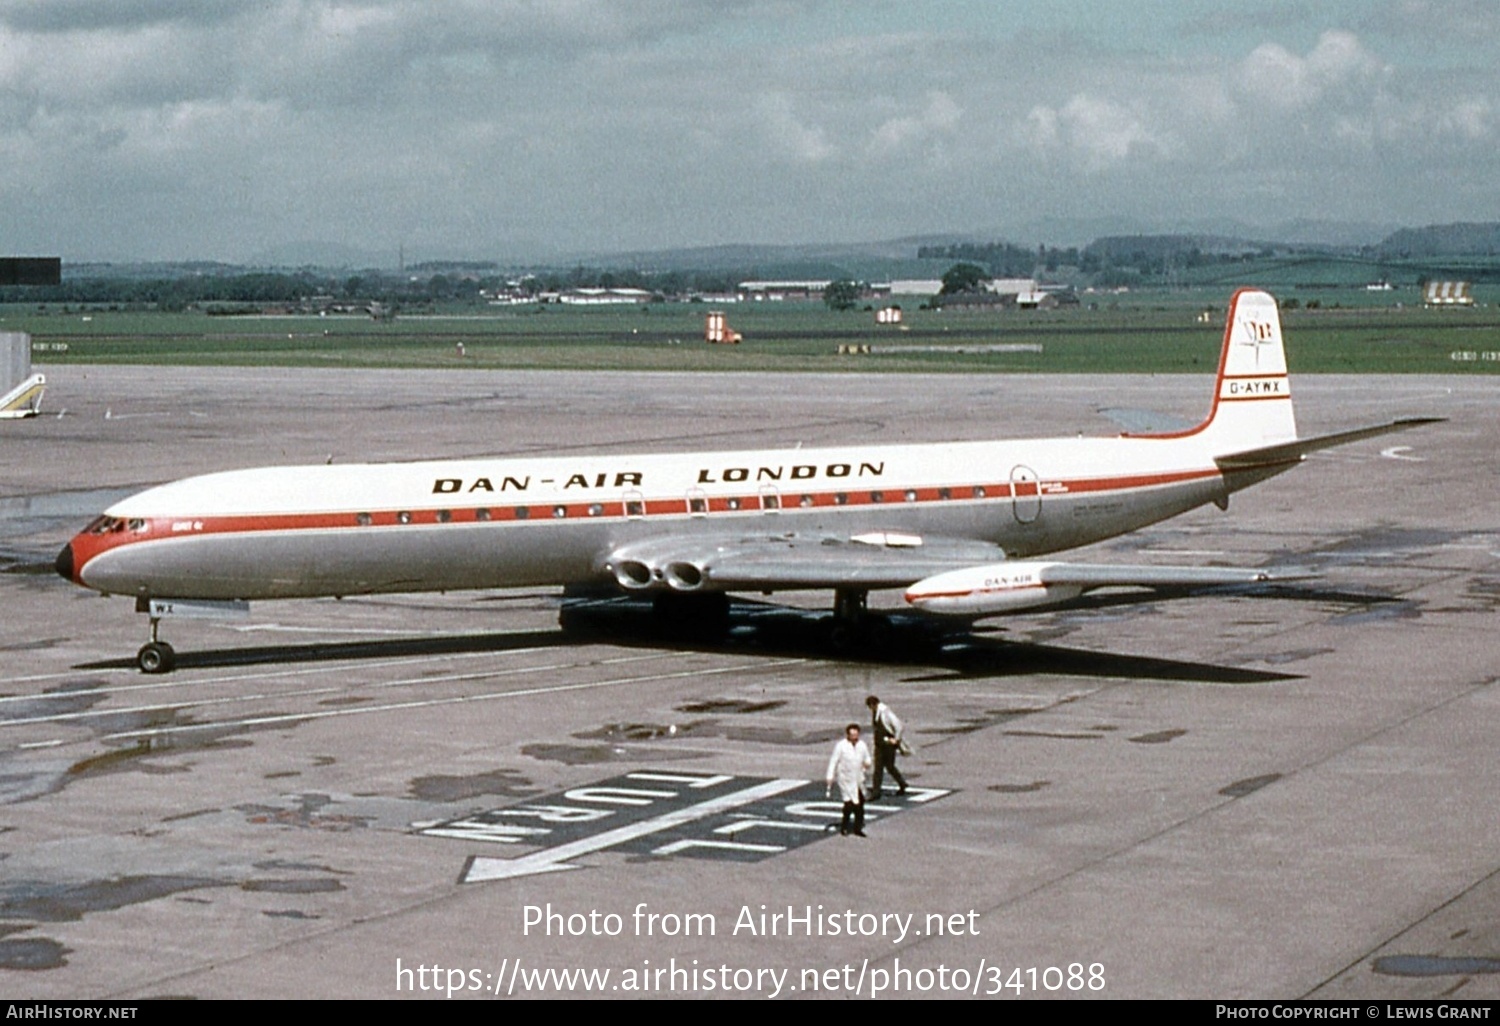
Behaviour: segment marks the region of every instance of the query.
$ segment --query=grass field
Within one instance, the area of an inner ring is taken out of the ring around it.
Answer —
[[[0,330],[30,332],[35,364],[108,363],[260,366],[439,367],[653,370],[1200,373],[1216,366],[1229,288],[1089,297],[1081,307],[1046,311],[942,312],[906,306],[904,327],[877,326],[869,310],[836,313],[817,303],[738,304],[725,307],[730,324],[745,335],[740,346],[711,346],[702,341],[705,304],[655,304],[641,308],[479,308],[378,322],[355,316],[260,317],[0,306]],[[1372,294],[1361,288],[1297,292],[1298,307],[1282,314],[1290,362],[1295,370],[1310,373],[1500,373],[1500,312],[1475,290],[1483,305],[1468,309],[1423,309],[1414,289]],[[853,356],[839,352],[840,346],[871,349]]]

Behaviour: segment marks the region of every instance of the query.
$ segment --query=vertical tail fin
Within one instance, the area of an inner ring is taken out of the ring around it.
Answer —
[[[1140,437],[1175,437],[1198,436],[1207,441],[1216,454],[1230,454],[1294,441],[1297,436],[1277,303],[1269,293],[1249,288],[1236,291],[1230,302],[1212,406],[1208,417],[1196,427],[1183,432],[1154,434]]]
[[[1217,451],[1226,452],[1245,450],[1294,440],[1297,435],[1277,302],[1271,295],[1261,290],[1243,289],[1234,294],[1229,307],[1213,406],[1202,429]]]

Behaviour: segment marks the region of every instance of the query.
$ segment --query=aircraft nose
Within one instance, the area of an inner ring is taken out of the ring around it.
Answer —
[[[55,565],[58,574],[69,581],[74,581],[74,555],[72,545],[68,544],[63,547],[58,556]]]

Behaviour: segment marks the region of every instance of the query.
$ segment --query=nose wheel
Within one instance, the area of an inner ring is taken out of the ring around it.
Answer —
[[[137,655],[137,663],[142,672],[149,674],[167,673],[174,669],[176,656],[172,646],[164,642],[152,642],[142,646]]]
[[[137,665],[142,672],[148,674],[158,674],[171,672],[175,667],[176,656],[175,651],[171,645],[158,639],[159,617],[152,617],[150,621],[150,641],[139,650],[137,656]]]

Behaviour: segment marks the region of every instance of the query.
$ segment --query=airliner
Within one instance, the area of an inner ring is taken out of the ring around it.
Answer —
[[[150,638],[136,657],[144,673],[169,672],[176,654],[157,632],[162,617],[243,611],[254,600],[529,586],[605,585],[623,593],[651,594],[665,617],[728,606],[727,593],[831,588],[836,623],[865,623],[867,594],[875,589],[902,589],[910,606],[936,616],[974,618],[1057,605],[1099,588],[1252,584],[1276,578],[1266,569],[1072,563],[1038,558],[1118,536],[1211,503],[1227,510],[1230,494],[1293,468],[1311,452],[1439,420],[1413,417],[1309,438],[1298,438],[1276,300],[1263,290],[1240,289],[1231,300],[1210,411],[1190,430],[1092,437],[645,455],[584,455],[246,469],[192,477],[148,489],[112,506],[62,548],[55,566],[64,579],[109,595],[129,595],[150,619]]]

